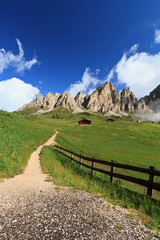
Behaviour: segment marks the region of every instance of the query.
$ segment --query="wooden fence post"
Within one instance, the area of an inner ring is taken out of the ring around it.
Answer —
[[[93,169],[95,166],[94,157],[92,157],[92,176],[94,176],[94,169]]]
[[[155,168],[151,166],[150,167],[150,171],[149,180],[149,184],[147,190],[147,196],[151,197],[152,195],[152,184],[154,180],[154,172]]]
[[[112,174],[114,169],[113,165],[114,161],[112,159],[111,162],[111,172]],[[111,174],[110,178],[110,182],[113,183],[113,176]]]
[[[82,167],[81,162],[82,164],[82,158],[80,153],[80,169]]]
[[[71,162],[73,162],[73,154],[71,152]]]

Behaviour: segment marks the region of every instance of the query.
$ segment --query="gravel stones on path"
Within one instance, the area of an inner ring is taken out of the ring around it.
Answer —
[[[0,217],[0,240],[13,239],[17,240],[32,239],[53,239],[57,240],[64,239],[91,239],[95,240],[100,239],[123,239],[121,240],[130,239],[160,239],[151,232],[151,230],[145,227],[140,223],[135,220],[131,220],[126,217],[128,211],[119,207],[114,208],[111,204],[107,204],[104,200],[97,198],[86,192],[78,191],[74,191],[70,189],[66,189],[56,192],[53,186],[51,189],[40,191],[30,191],[19,198],[15,197],[11,203],[9,198],[8,201],[8,207],[0,207],[1,216]]]
[[[45,182],[46,176],[41,172],[39,161],[39,154],[43,146],[41,146],[32,154],[24,173],[11,179],[5,180],[0,183],[0,240],[32,240],[36,239],[47,240],[51,239],[58,240],[64,239],[77,240],[86,240],[90,239],[94,240],[101,239],[111,239],[132,240],[143,239],[147,240],[152,239],[160,239],[149,229],[144,226],[138,221],[127,218],[128,210],[122,208],[118,206],[114,207],[103,199],[99,199],[88,193],[83,191],[76,191],[70,188],[65,188],[60,190],[50,182]],[[46,145],[52,144],[56,135],[54,135]]]

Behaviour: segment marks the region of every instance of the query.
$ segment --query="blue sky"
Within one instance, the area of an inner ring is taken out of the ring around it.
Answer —
[[[160,82],[160,4],[159,0],[65,0],[22,0],[2,0],[0,4],[0,27],[1,31],[0,46],[0,109],[11,111],[32,100],[39,92],[45,95],[50,91],[62,93],[66,90],[75,95],[80,89],[85,94],[92,91],[98,86],[107,80],[112,81],[119,92],[125,87],[130,87],[137,97],[140,98],[154,89]]]

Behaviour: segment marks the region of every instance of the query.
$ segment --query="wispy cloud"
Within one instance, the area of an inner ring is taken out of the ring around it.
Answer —
[[[136,45],[132,46],[130,50],[124,53],[120,60],[118,62],[112,69],[109,75],[109,80],[111,80],[115,74],[119,85],[124,84],[130,88],[135,94],[138,98],[139,98],[147,94],[156,87],[160,84],[160,55],[159,53],[155,54],[150,54],[146,52],[137,52],[138,48],[138,47],[137,43]]]
[[[22,73],[26,70],[27,70],[31,69],[34,64],[38,63],[37,59],[35,57],[31,60],[30,61],[26,61],[24,57],[24,53],[23,48],[21,42],[17,39],[16,39],[19,50],[19,54],[18,55],[14,55],[11,51],[7,51],[7,53],[4,48],[0,49],[0,74],[2,74],[4,70],[8,68],[8,67],[12,67],[16,69],[17,72]]]
[[[70,93],[74,96],[79,92],[81,91],[83,95],[84,95],[89,92],[92,92],[95,88],[97,85],[102,83],[102,81],[97,77],[99,70],[96,70],[96,73],[91,72],[89,68],[86,68],[84,73],[83,74],[81,81],[75,82],[75,83],[70,85],[68,89],[66,91]]]
[[[139,45],[138,44],[134,44],[130,49],[128,52],[125,53],[128,54],[126,53],[130,54],[135,54],[137,52]]]
[[[113,79],[115,72],[115,67],[113,67],[108,74],[105,80],[104,81],[104,82],[111,81],[109,80]]]
[[[155,32],[155,43],[160,44],[160,29],[156,29]]]
[[[26,103],[29,102],[34,99],[39,92],[39,89],[35,87],[34,87],[30,84],[28,84],[21,80],[17,78],[10,78],[12,79],[5,80],[0,82],[0,109],[3,110],[11,112],[12,111],[16,110]]]

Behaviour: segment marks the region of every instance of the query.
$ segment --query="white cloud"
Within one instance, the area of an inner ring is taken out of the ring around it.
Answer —
[[[138,49],[137,48],[138,45],[134,45],[128,52],[124,53],[122,57],[118,63],[113,67],[110,73],[108,78],[109,80],[113,78],[114,74],[118,75],[117,76],[117,79],[119,84],[124,84],[129,87],[130,87],[131,91],[133,91],[138,98],[142,97],[148,94],[156,87],[160,84],[160,54],[158,53],[153,55],[146,52],[138,52],[140,53],[134,52]]]
[[[81,91],[83,95],[84,95],[89,92],[93,91],[97,85],[98,84],[102,83],[102,81],[97,78],[97,74],[98,74],[96,70],[96,74],[92,73],[89,68],[86,68],[84,73],[83,74],[81,81],[79,81],[75,83],[70,85],[68,89],[66,91],[70,93],[74,96],[79,92]]]
[[[133,53],[134,55],[137,51],[139,46],[138,44],[134,44],[130,49],[128,53]]]
[[[155,43],[160,44],[160,29],[156,29],[155,32]]]
[[[10,111],[8,112],[14,111],[21,107],[24,104],[29,102],[34,99],[39,92],[39,89],[35,87],[34,87],[30,84],[28,84],[21,80],[16,78],[10,78],[12,79],[5,80],[0,82],[0,108],[1,110]]]
[[[31,69],[31,68],[34,64],[38,63],[37,59],[35,58],[29,61],[26,61],[24,57],[24,53],[23,48],[21,42],[17,39],[16,39],[19,50],[19,54],[18,55],[14,55],[11,51],[6,52],[4,48],[0,49],[0,73],[3,73],[4,70],[11,66],[11,67],[15,68],[17,72],[21,73],[27,70]]]
[[[83,95],[87,93],[90,93],[96,89],[97,85],[109,81],[114,80],[115,85],[122,89],[123,85],[130,88],[138,98],[145,97],[143,96],[147,95],[155,88],[160,84],[160,53],[152,54],[145,52],[138,52],[139,44],[134,44],[130,49],[130,50],[125,52],[121,58],[113,68],[109,72],[105,80],[101,80],[97,78],[97,74],[98,74],[100,70],[96,68],[96,72],[94,75],[87,67],[82,77],[82,80],[70,85],[71,86],[67,89],[74,97],[77,92],[81,91]],[[160,29],[155,29],[155,42],[160,44]]]
[[[115,71],[115,67],[114,67],[110,70],[109,75],[108,73],[106,80],[105,78],[105,82],[109,81],[114,77]]]
[[[33,59],[29,61],[23,61],[19,62],[19,64],[17,66],[17,72],[20,72],[21,73],[25,71],[26,70],[30,70],[31,69],[33,65],[37,63],[37,60],[35,59]]]

